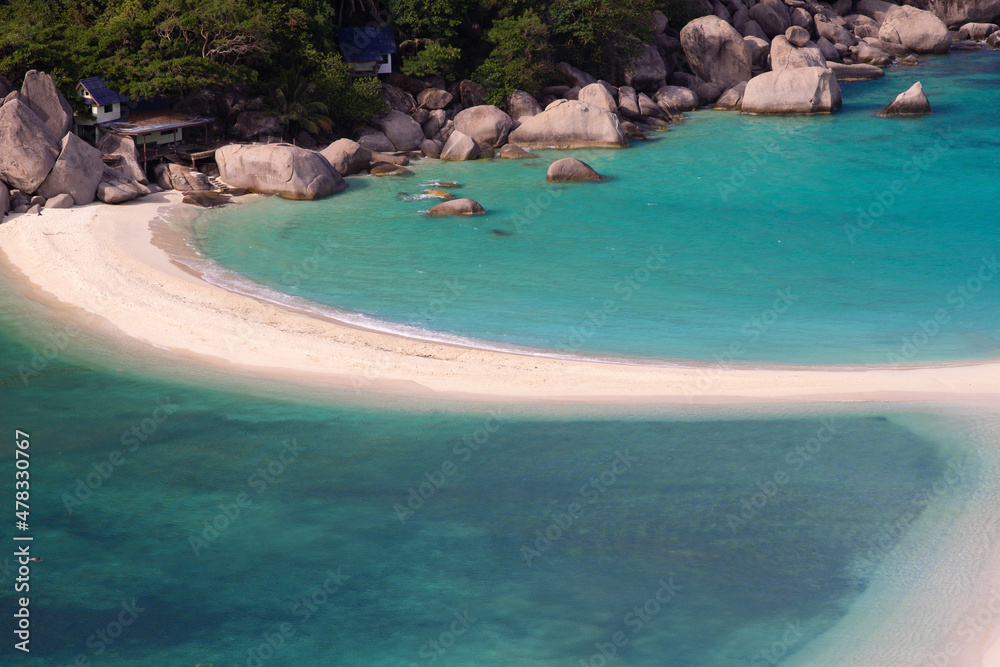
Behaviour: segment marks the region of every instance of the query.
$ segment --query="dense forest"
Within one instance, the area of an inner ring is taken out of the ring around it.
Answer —
[[[247,83],[274,107],[292,104],[317,111],[316,116],[338,125],[365,118],[381,110],[380,84],[377,79],[352,79],[340,55],[336,39],[338,27],[388,26],[394,29],[405,75],[420,77],[440,75],[450,83],[468,77],[488,87],[491,101],[500,102],[514,88],[535,93],[543,84],[560,82],[555,63],[565,60],[614,82],[640,43],[651,38],[653,10],[663,10],[675,27],[707,12],[699,0],[543,0],[539,3],[519,0],[357,0],[0,0],[0,73],[17,82],[29,68],[51,73],[69,99],[77,79],[100,75],[114,88],[136,99],[162,95],[175,99],[201,86],[216,83]]]

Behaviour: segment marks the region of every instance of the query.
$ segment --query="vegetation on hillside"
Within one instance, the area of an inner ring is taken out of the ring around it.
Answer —
[[[442,75],[450,83],[469,76],[488,86],[492,102],[499,102],[516,87],[536,94],[541,86],[560,80],[554,64],[562,59],[614,82],[639,42],[651,39],[651,15],[655,8],[685,20],[701,13],[696,0],[541,0],[175,0],[0,0],[0,72],[16,83],[29,68],[50,72],[69,97],[78,79],[100,75],[114,88],[136,99],[164,95],[174,100],[207,84],[246,83],[262,97],[273,101],[290,124],[306,128],[327,126],[317,115],[340,125],[368,117],[382,108],[376,79],[352,79],[337,49],[337,27],[388,26],[394,28],[405,73],[414,76]],[[307,97],[308,110],[289,111],[292,98]],[[274,82],[296,80],[295,89],[283,86],[279,97]]]

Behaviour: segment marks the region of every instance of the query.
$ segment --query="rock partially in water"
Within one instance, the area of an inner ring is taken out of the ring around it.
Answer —
[[[921,115],[931,113],[931,107],[920,82],[916,82],[913,86],[906,91],[900,94],[880,112],[879,116]]]
[[[227,204],[231,201],[230,197],[225,195],[208,192],[191,192],[183,196],[182,203],[207,208],[217,207]]]
[[[584,162],[575,158],[563,158],[551,164],[547,171],[546,179],[551,182],[572,182],[599,181],[603,178],[594,169]]]
[[[413,173],[404,166],[383,162],[378,163],[374,163],[369,170],[369,174],[373,176],[403,176],[410,175]]]
[[[441,151],[440,159],[450,161],[464,161],[473,160],[481,156],[482,152],[479,144],[472,138],[460,131],[456,130],[451,135]]]
[[[484,214],[485,210],[479,203],[474,200],[466,198],[461,198],[444,202],[435,206],[427,211],[427,215],[438,216],[479,215]]]
[[[372,158],[372,151],[356,142],[345,138],[334,142],[319,152],[339,174],[345,176],[359,173],[368,169]]]
[[[321,154],[289,144],[268,144],[264,145],[229,145],[219,148],[215,154],[220,176],[225,183],[237,187],[243,187],[260,194],[276,194],[289,199],[306,200],[322,198],[341,191],[347,187],[347,183]]]
[[[952,38],[945,23],[933,13],[908,6],[891,6],[887,12],[879,33],[880,39],[892,43],[899,43],[918,53],[946,53],[952,42]]]
[[[884,70],[874,65],[858,63],[853,64],[831,63],[827,66],[834,74],[839,81],[871,80],[881,78],[885,76]]]
[[[509,141],[523,147],[532,148],[624,147],[628,145],[628,140],[617,115],[584,102],[563,100],[557,100],[548,106],[543,113],[524,119],[521,125],[512,131],[509,136]]]
[[[499,154],[502,159],[520,159],[534,157],[531,153],[517,145],[508,143],[501,147]]]
[[[792,69],[767,72],[751,79],[746,88],[742,101],[741,114],[804,114],[831,113],[840,109],[842,104],[840,88],[833,72],[828,69],[816,67],[804,67]]]

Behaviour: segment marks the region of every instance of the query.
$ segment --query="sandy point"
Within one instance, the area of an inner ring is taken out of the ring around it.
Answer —
[[[540,351],[506,352],[405,337],[357,327],[307,310],[288,307],[230,291],[209,282],[176,261],[183,248],[159,215],[167,207],[179,205],[181,195],[169,191],[117,206],[100,205],[44,211],[42,216],[18,216],[0,226],[0,249],[7,264],[23,277],[20,288],[45,292],[66,308],[82,309],[99,316],[132,338],[206,361],[237,366],[254,373],[272,374],[370,390],[393,390],[504,400],[661,403],[672,404],[780,401],[992,401],[1000,396],[1000,361],[897,367],[888,366],[824,367],[627,362],[559,358]]]

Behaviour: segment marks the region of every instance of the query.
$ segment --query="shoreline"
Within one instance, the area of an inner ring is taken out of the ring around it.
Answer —
[[[720,369],[703,388],[697,383],[714,364],[693,362],[670,365],[597,359],[589,360],[491,350],[403,337],[242,294],[211,283],[183,262],[184,237],[160,216],[164,208],[178,206],[182,194],[161,193],[118,206],[98,204],[19,217],[0,225],[0,257],[21,292],[64,321],[83,322],[85,328],[116,329],[121,335],[200,364],[253,376],[335,388],[353,388],[356,392],[471,404],[477,402],[542,404],[559,406],[595,404],[641,407],[772,406],[838,402],[844,409],[855,403],[945,403],[958,406],[995,408],[1000,397],[1000,361],[946,363],[897,368],[869,366],[736,366]],[[983,665],[1000,665],[1000,626],[993,620],[963,653],[964,660],[981,651]],[[995,562],[979,573],[984,581],[1000,582]],[[987,609],[991,601],[983,598],[973,606]]]
[[[784,402],[931,401],[986,402],[1000,398],[1000,360],[926,364],[895,368],[886,366],[722,365],[708,362],[565,358],[544,351],[498,350],[409,337],[367,328],[300,308],[259,299],[210,283],[185,264],[180,252],[181,238],[168,238],[169,225],[159,217],[161,207],[178,205],[180,193],[159,193],[130,203],[45,211],[41,217],[21,216],[0,225],[0,249],[8,266],[23,277],[21,290],[42,292],[58,300],[62,307],[96,315],[129,337],[182,356],[253,373],[359,390],[475,400],[566,402],[618,402],[681,405],[780,401]]]

